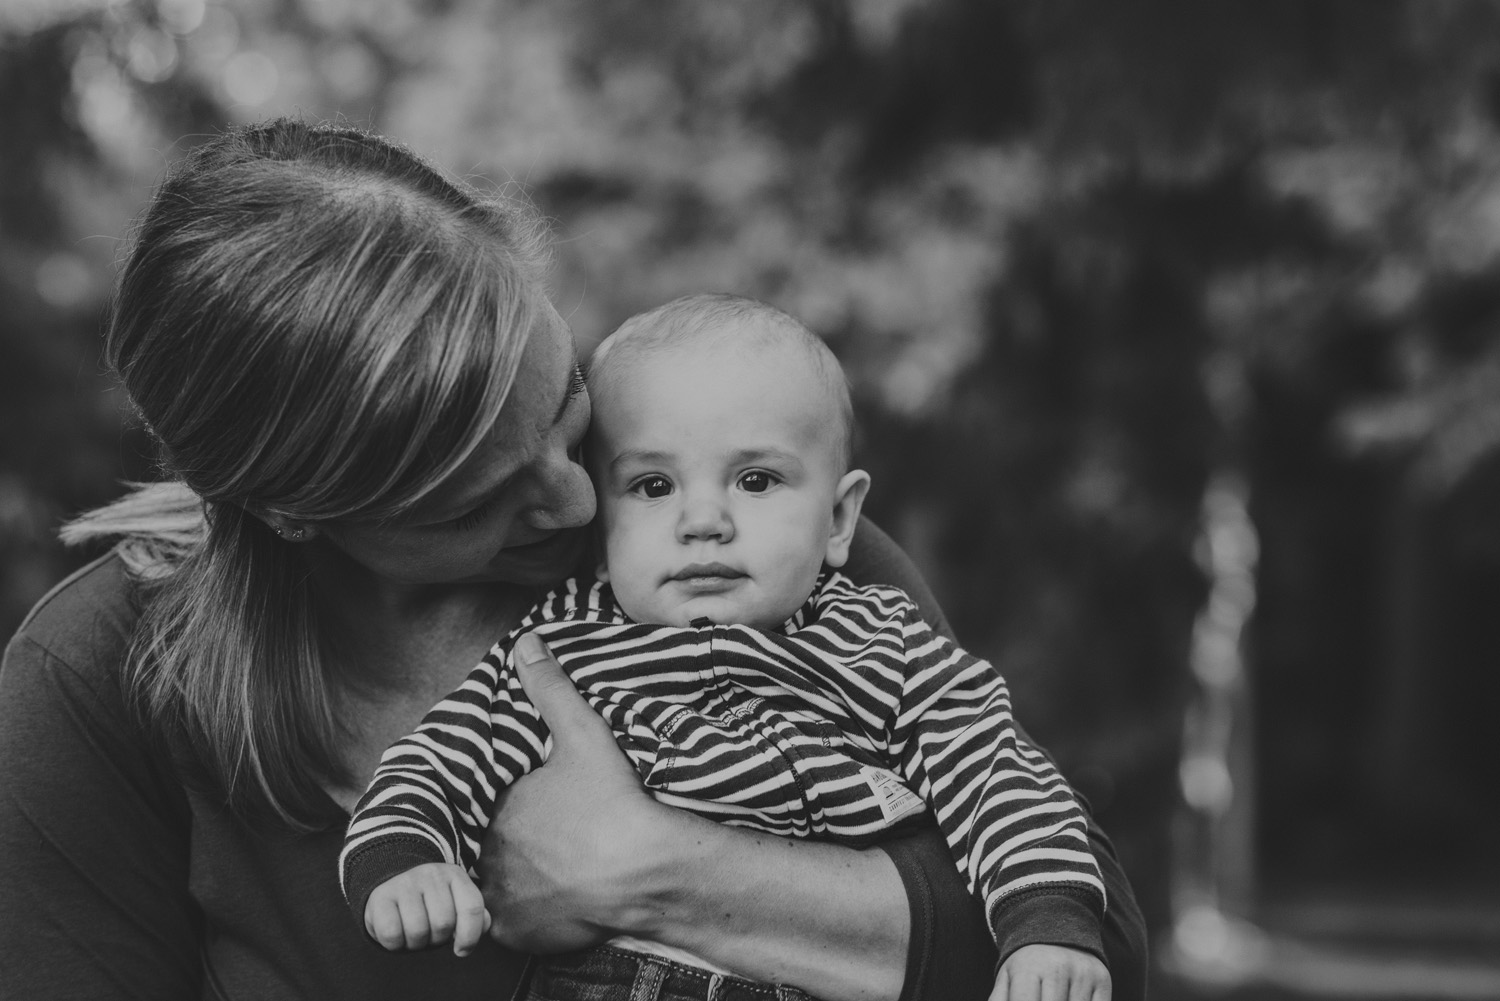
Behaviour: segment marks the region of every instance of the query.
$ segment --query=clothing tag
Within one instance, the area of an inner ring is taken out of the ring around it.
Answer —
[[[678,705],[667,710],[657,723],[655,728],[658,736],[664,740],[670,740],[678,727],[692,715],[692,711],[688,706]]]
[[[885,820],[889,825],[923,811],[926,805],[922,799],[908,788],[896,774],[861,764],[861,773],[873,791],[880,806]]]
[[[732,727],[739,720],[753,717],[758,711],[765,701],[763,697],[756,696],[739,705],[732,706],[718,716],[718,721],[721,726],[728,728]]]

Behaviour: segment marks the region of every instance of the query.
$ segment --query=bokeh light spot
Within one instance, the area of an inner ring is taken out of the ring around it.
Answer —
[[[40,297],[50,305],[60,309],[75,308],[88,302],[94,291],[93,276],[85,261],[76,254],[59,252],[45,257],[37,267],[35,275],[35,287]]]
[[[158,15],[164,29],[178,35],[186,35],[200,27],[205,17],[206,7],[204,0],[158,0],[157,5]]]
[[[137,79],[147,83],[157,83],[169,78],[179,62],[176,42],[166,33],[150,28],[142,28],[133,34],[128,45],[127,65],[131,74]]]
[[[277,67],[269,57],[262,53],[254,51],[245,51],[232,56],[225,65],[222,79],[225,92],[233,102],[254,106],[266,103],[275,94],[279,81]]]
[[[1218,758],[1206,755],[1195,755],[1185,759],[1180,766],[1179,777],[1184,800],[1192,807],[1210,813],[1221,813],[1228,808],[1233,799],[1233,781],[1226,763]]]
[[[340,98],[349,99],[361,97],[373,90],[378,80],[378,69],[374,58],[364,46],[353,42],[345,42],[327,47],[319,56],[318,65],[329,85]]]

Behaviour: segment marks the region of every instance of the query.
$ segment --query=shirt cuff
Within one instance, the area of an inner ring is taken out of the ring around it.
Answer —
[[[1097,893],[1084,889],[1065,886],[1043,886],[1018,892],[1003,898],[994,909],[993,920],[998,953],[996,971],[1009,955],[1022,946],[1040,944],[1067,947],[1090,953],[1109,965],[1104,951]]]
[[[405,836],[388,838],[362,848],[344,862],[343,885],[346,901],[360,927],[365,928],[364,915],[367,899],[373,890],[389,879],[419,865],[446,861],[433,844],[420,837]]]

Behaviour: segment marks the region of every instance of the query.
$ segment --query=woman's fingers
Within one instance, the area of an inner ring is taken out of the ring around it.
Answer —
[[[549,761],[550,768],[567,767],[577,762],[590,769],[629,770],[629,765],[620,752],[606,724],[579,693],[540,638],[528,632],[518,640],[515,648],[518,679],[552,733],[553,748]]]

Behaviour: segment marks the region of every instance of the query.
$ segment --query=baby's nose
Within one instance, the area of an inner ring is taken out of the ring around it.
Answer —
[[[725,543],[733,537],[733,523],[724,504],[714,498],[701,497],[690,500],[684,507],[679,524],[679,537],[681,541],[699,541],[713,539]]]

